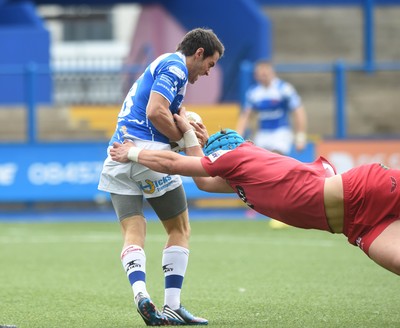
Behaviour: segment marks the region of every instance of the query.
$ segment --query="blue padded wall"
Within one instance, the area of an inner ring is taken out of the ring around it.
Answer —
[[[223,94],[221,101],[238,101],[240,98],[239,77],[240,65],[243,60],[247,60],[254,61],[261,58],[270,58],[272,52],[271,29],[271,25],[265,14],[262,13],[258,4],[252,0],[204,0],[199,2],[183,0],[167,0],[160,2],[187,30],[197,27],[207,27],[213,29],[225,45],[225,55],[219,62],[223,70],[224,77]]]
[[[48,32],[45,28],[41,19],[37,16],[35,6],[29,2],[10,2],[1,4],[0,5],[0,72],[5,73],[0,75],[0,103],[5,104],[19,104],[26,101],[28,96],[29,84],[28,76],[26,73],[29,66],[33,62],[37,64],[36,69],[35,97],[37,101],[44,103],[50,102],[51,98],[51,79],[49,74],[49,61],[50,37]]]

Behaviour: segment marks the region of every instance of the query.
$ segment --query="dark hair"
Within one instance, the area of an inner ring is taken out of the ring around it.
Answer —
[[[261,58],[259,59],[255,62],[255,66],[263,64],[270,65],[272,68],[273,64],[272,61],[270,59],[266,58]]]
[[[194,55],[198,48],[204,48],[204,58],[212,56],[217,52],[219,53],[220,57],[222,57],[224,53],[224,47],[222,43],[217,36],[211,29],[201,28],[197,28],[188,32],[184,37],[182,41],[178,45],[176,50],[182,52],[185,56],[189,56]]]

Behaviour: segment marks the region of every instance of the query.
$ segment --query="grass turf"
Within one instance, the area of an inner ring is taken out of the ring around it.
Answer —
[[[191,255],[182,293],[182,304],[193,314],[208,318],[210,327],[400,327],[400,303],[398,277],[377,266],[357,248],[348,244],[345,237],[317,231],[310,231],[291,228],[272,231],[265,220],[244,220],[226,221],[192,221]],[[0,223],[0,324],[15,324],[18,328],[67,327],[145,327],[144,323],[133,306],[132,294],[120,262],[121,238],[118,224],[114,222],[105,222],[75,223]],[[162,307],[163,295],[163,276],[161,268],[161,251],[166,237],[159,222],[148,222],[147,257],[147,281],[149,291],[158,307]]]

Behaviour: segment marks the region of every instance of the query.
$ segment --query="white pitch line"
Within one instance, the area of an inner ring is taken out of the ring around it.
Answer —
[[[263,238],[250,236],[244,236],[222,235],[215,236],[203,235],[196,235],[191,237],[191,243],[205,243],[224,244],[228,243],[237,244],[244,244],[261,245],[265,244],[270,245],[276,245],[320,247],[332,247],[337,244],[338,240],[312,239],[274,238],[272,239],[267,237]],[[46,236],[33,236],[29,237],[21,236],[0,236],[0,244],[17,244],[21,243],[30,244],[46,244],[69,243],[93,243],[116,242],[122,242],[122,237],[118,234],[89,234],[86,235]],[[162,242],[166,241],[166,235],[157,234],[150,234],[146,237],[148,241],[158,242]]]

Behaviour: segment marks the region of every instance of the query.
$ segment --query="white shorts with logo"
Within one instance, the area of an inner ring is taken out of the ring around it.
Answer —
[[[180,175],[170,175],[153,171],[142,165],[135,162],[121,163],[113,161],[109,155],[104,162],[98,188],[99,190],[122,195],[142,195],[146,198],[152,198],[161,196],[167,192],[175,189],[182,185],[182,181]],[[136,146],[143,149],[162,150],[170,150],[170,146],[163,143],[136,139],[134,142]]]
[[[278,151],[283,154],[288,155],[290,152],[293,144],[294,138],[293,134],[290,128],[286,127],[282,127],[274,130],[260,130],[256,132],[254,139],[254,144],[265,149],[272,151]]]

